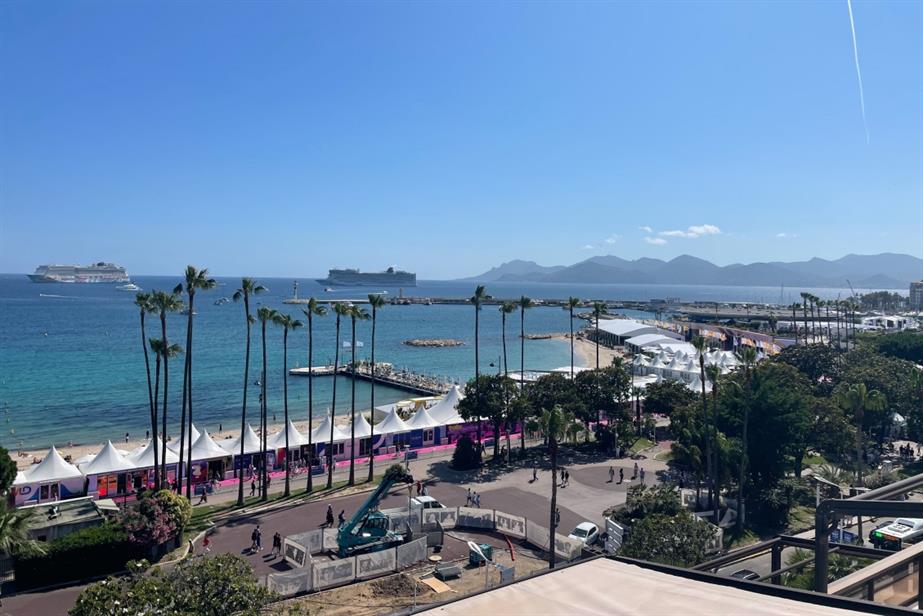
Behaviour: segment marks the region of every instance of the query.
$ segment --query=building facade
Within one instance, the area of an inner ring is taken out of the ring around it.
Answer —
[[[923,280],[910,283],[909,300],[909,306],[911,310],[923,310]]]

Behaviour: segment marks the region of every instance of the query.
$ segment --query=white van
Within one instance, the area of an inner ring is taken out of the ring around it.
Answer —
[[[419,496],[411,499],[411,509],[425,509],[444,508],[444,505],[432,497],[428,496]]]

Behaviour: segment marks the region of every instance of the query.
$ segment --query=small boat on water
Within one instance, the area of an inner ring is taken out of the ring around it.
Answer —
[[[117,289],[115,290],[133,292],[141,291],[142,289],[141,287],[133,283],[129,282],[129,283],[121,285],[114,287]]]
[[[214,305],[218,306],[226,304],[230,302],[230,298],[226,297],[222,297],[216,300],[215,299]]]

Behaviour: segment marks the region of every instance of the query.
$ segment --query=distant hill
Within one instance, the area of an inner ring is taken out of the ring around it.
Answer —
[[[744,286],[776,286],[847,287],[850,281],[855,288],[906,288],[911,280],[923,280],[923,259],[904,254],[883,253],[876,255],[862,255],[850,254],[836,260],[814,258],[807,261],[789,262],[762,262],[718,266],[708,261],[688,255],[682,255],[668,261],[651,258],[628,260],[612,255],[595,256],[570,266],[543,266],[531,261],[514,260],[493,268],[483,274],[464,279],[489,282],[621,283],[682,284]]]

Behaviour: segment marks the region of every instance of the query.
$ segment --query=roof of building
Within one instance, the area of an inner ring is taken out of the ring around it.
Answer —
[[[23,510],[33,511],[33,514],[29,521],[29,529],[34,531],[61,525],[92,521],[102,519],[104,514],[91,497],[87,497],[22,507]]]
[[[659,343],[671,343],[675,342],[675,339],[658,333],[645,333],[630,338],[626,340],[626,344],[638,347],[643,347]]]
[[[41,462],[17,474],[13,486],[32,484],[49,483],[83,476],[78,467],[65,461],[53,445]]]
[[[261,451],[261,442],[259,436],[253,431],[252,427],[248,422],[244,435],[244,454],[251,454]],[[240,455],[240,436],[230,439],[221,440],[220,446],[225,450],[232,454],[236,455]]]
[[[613,319],[600,321],[599,329],[615,336],[622,337],[656,332],[657,328],[631,319]]]
[[[135,468],[135,464],[115,448],[111,441],[107,441],[107,443],[100,452],[95,455],[91,461],[82,466],[82,470],[85,475],[96,475],[110,473],[117,473],[126,471]]]
[[[753,591],[742,588],[748,583],[707,581],[709,574],[700,574],[698,579],[673,574],[624,562],[599,558],[531,577],[472,596],[435,607],[421,613],[467,616],[474,614],[536,614],[549,615],[594,614],[602,616],[638,616],[670,614],[682,614],[686,616],[713,616],[717,614],[739,614],[745,612],[751,616],[846,616],[857,612],[846,607],[849,601],[824,595],[811,602],[780,596],[779,591],[758,592],[759,585],[752,583]],[[809,594],[790,591],[791,596],[803,595],[806,600]]]

